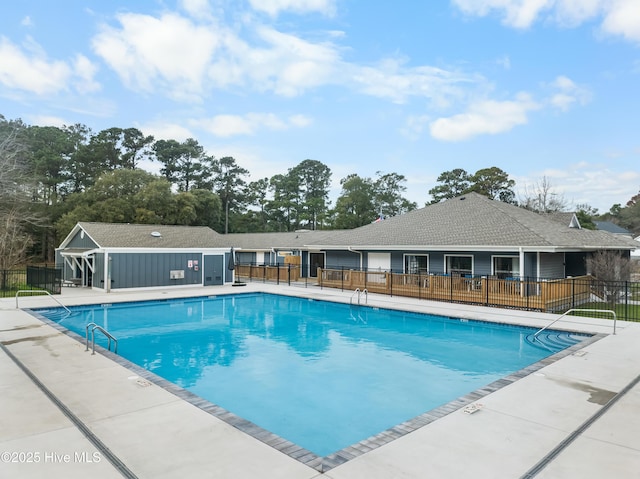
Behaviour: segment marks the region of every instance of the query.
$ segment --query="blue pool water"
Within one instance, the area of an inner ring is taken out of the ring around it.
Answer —
[[[525,328],[267,294],[248,294],[76,307],[67,315],[61,308],[37,311],[84,337],[86,324],[93,322],[103,327],[118,339],[118,354],[168,380],[320,456],[327,455],[457,398],[533,363],[584,338],[555,331],[544,346],[530,341],[533,330]],[[101,335],[96,335],[97,344],[102,341]]]

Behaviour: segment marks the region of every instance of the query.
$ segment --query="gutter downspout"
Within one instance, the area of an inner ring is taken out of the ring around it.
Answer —
[[[363,267],[363,252],[353,249],[353,247],[349,246],[348,245],[347,250],[350,252],[357,254],[359,254],[360,258],[360,262],[359,267],[361,271]]]
[[[106,292],[110,294],[111,286],[111,258],[109,255],[108,251],[105,251],[105,272],[104,270],[105,278],[105,282]]]
[[[525,272],[525,258],[524,251],[522,247],[519,247],[519,259],[521,272],[520,276],[521,288],[521,296],[524,296],[524,282]]]

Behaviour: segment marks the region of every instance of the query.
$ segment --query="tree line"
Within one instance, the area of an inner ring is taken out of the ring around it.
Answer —
[[[229,156],[218,158],[210,154],[193,137],[183,141],[160,139],[145,135],[136,128],[111,128],[95,133],[83,124],[61,127],[28,125],[19,120],[7,120],[0,114],[0,269],[7,269],[28,259],[52,263],[54,250],[78,221],[188,225],[207,226],[220,233],[293,231],[300,229],[350,229],[370,223],[380,217],[395,216],[415,209],[419,206],[405,197],[406,179],[402,174],[377,171],[373,178],[351,174],[340,180],[341,191],[333,206],[329,198],[332,173],[329,167],[318,160],[306,159],[283,173],[251,181],[249,172]],[[513,180],[500,168],[490,167],[470,174],[460,168],[445,172],[438,177],[438,185],[429,191],[432,204],[472,190],[498,200],[538,210],[563,207],[558,203],[516,199]],[[622,225],[640,226],[637,195],[633,205],[614,206],[609,215]],[[157,163],[159,174],[153,174],[140,166]],[[596,212],[586,206],[584,215],[588,217]],[[531,197],[541,197],[540,188]]]

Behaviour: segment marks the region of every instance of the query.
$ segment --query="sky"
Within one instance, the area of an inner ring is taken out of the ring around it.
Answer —
[[[407,178],[405,197],[423,207],[440,174],[460,167],[472,174],[481,168],[500,167],[515,181],[517,198],[531,196],[545,180],[569,208],[585,203],[605,214],[614,203],[623,205],[640,190],[640,1],[636,0],[274,0],[60,0],[25,0],[3,3],[0,19],[0,113],[7,119],[21,119],[28,125],[57,126],[84,124],[95,133],[111,127],[136,128],[158,139],[195,139],[214,157],[231,156],[251,173],[250,181],[283,173],[306,159],[318,160],[332,169],[332,200],[340,194],[340,180],[350,174],[376,179],[377,172],[402,174]],[[161,165],[149,162],[142,167],[157,173]]]

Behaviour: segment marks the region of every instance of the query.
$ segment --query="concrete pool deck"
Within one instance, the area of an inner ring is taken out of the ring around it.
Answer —
[[[175,395],[102,354],[85,352],[85,345],[17,308],[15,298],[0,298],[0,477],[22,478],[43,477],[235,478],[329,479],[448,478],[600,478],[605,477],[640,478],[640,324],[617,322],[617,335],[612,335],[612,321],[571,317],[559,323],[555,327],[605,335],[587,346],[481,398],[482,410],[466,415],[462,408],[322,473],[271,447]],[[66,305],[157,299],[255,291],[262,291],[349,302],[353,292],[255,283],[239,290],[230,286],[205,288],[101,293],[82,288],[64,288],[58,299]],[[474,319],[522,324],[542,328],[558,315],[452,304],[370,294],[368,305]],[[20,297],[20,308],[58,306],[50,297]]]

